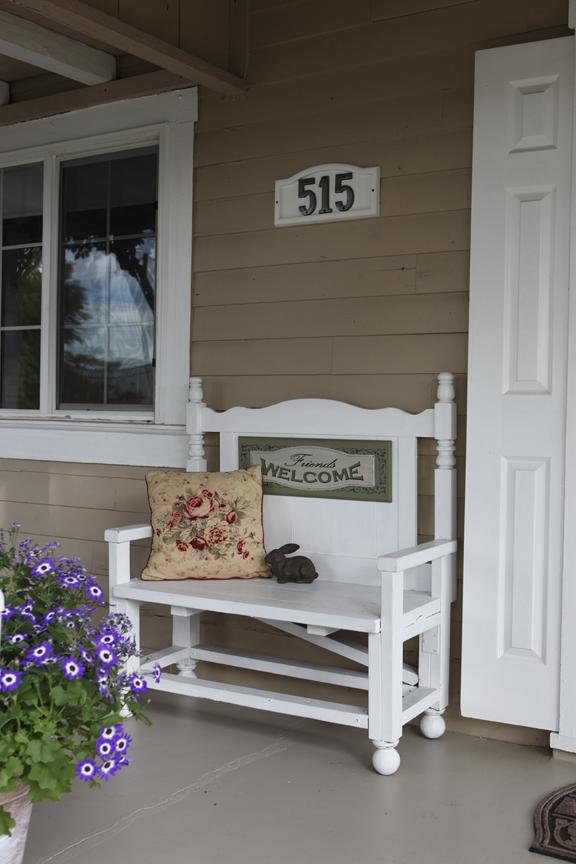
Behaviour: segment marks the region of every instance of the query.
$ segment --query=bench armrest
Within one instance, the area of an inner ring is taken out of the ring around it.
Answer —
[[[123,543],[152,537],[152,527],[148,524],[138,524],[129,526],[123,526],[106,530],[104,535],[105,539],[108,543]]]
[[[407,570],[455,553],[457,549],[457,540],[435,540],[390,554],[378,557],[378,570],[388,572],[397,572]]]

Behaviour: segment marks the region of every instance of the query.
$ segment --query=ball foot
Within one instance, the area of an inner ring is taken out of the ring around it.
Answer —
[[[373,767],[377,773],[387,776],[396,773],[400,766],[400,756],[397,750],[391,745],[386,747],[377,747],[372,758],[372,763]]]
[[[422,717],[420,721],[420,729],[423,736],[429,739],[434,739],[442,737],[446,730],[446,723],[442,715],[435,711],[427,711]]]

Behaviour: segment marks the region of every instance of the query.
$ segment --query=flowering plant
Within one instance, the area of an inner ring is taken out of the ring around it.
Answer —
[[[79,560],[57,555],[58,543],[37,548],[30,539],[16,543],[16,525],[7,538],[0,531],[0,591],[4,594],[5,607],[1,614],[0,673],[0,793],[11,792],[26,785],[33,803],[47,798],[57,800],[70,789],[74,775],[92,784],[106,780],[128,765],[127,753],[131,740],[120,722],[126,713],[147,722],[136,698],[147,689],[147,682],[135,672],[126,672],[126,663],[137,654],[129,620],[123,614],[96,615],[105,604],[103,591]],[[0,806],[0,835],[9,834],[15,823],[9,813]]]

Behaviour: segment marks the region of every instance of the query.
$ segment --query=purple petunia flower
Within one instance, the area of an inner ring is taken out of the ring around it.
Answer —
[[[109,695],[109,691],[108,682],[109,678],[108,674],[108,670],[100,668],[97,673],[97,681],[98,687],[100,694],[106,697]]]
[[[114,740],[113,743],[116,756],[121,756],[125,754],[130,746],[132,742],[132,738],[127,733],[123,733],[118,735]]]
[[[116,773],[120,770],[121,766],[118,764],[118,760],[112,758],[103,762],[102,766],[100,768],[100,774],[105,781],[106,781]]]
[[[86,664],[91,665],[94,663],[94,658],[92,654],[85,649],[81,649],[81,656],[83,660]]]
[[[87,782],[95,780],[99,774],[99,769],[96,762],[91,759],[84,759],[77,763],[75,771],[76,776]]]
[[[124,730],[121,724],[118,724],[114,726],[102,727],[99,733],[99,739],[110,741],[112,741],[117,735],[124,734]]]
[[[85,667],[74,657],[65,657],[60,661],[59,665],[63,672],[65,677],[69,680],[75,680],[78,678],[82,677],[85,671]]]
[[[99,738],[96,744],[96,752],[98,756],[105,760],[112,757],[115,751],[115,747],[113,741]]]
[[[58,577],[58,583],[65,587],[74,587],[78,585],[78,580],[76,576],[72,574],[68,574]]]
[[[131,689],[133,693],[138,694],[145,692],[147,689],[148,685],[146,681],[136,673],[132,673],[128,678],[128,682]]]
[[[99,636],[98,642],[98,646],[108,647],[110,648],[116,644],[118,640],[117,634],[110,632],[105,632]]]
[[[113,651],[106,647],[102,647],[97,649],[97,657],[100,662],[106,666],[112,666],[116,664],[117,658]]]
[[[17,607],[16,611],[22,616],[29,618],[33,621],[35,621],[35,616],[33,613],[33,602],[29,599],[23,606]]]
[[[89,598],[96,601],[103,600],[104,594],[103,590],[95,583],[90,584],[85,586],[86,593]]]
[[[2,670],[0,673],[0,692],[7,693],[16,690],[22,682],[22,673],[16,670]]]
[[[22,634],[18,633],[8,637],[8,642],[13,645],[20,643],[25,641],[26,637]]]
[[[54,572],[54,563],[52,559],[42,559],[32,570],[32,574],[39,577],[48,575],[49,573]]]
[[[161,679],[162,675],[162,668],[159,663],[155,663],[152,670],[153,678],[155,683],[159,683]]]
[[[49,624],[55,619],[57,615],[57,611],[55,610],[51,610],[45,614],[42,620],[43,620],[44,624]]]
[[[53,647],[51,643],[46,641],[30,649],[26,655],[26,661],[38,666],[44,665],[53,655]]]
[[[16,613],[14,608],[8,605],[7,605],[1,613],[0,611],[0,617],[5,621],[10,620]]]

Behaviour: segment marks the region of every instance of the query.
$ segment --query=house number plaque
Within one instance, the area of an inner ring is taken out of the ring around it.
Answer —
[[[379,215],[379,167],[366,168],[345,164],[326,164],[308,168],[286,179],[277,180],[275,184],[275,226],[282,226],[317,222],[364,218]]]

